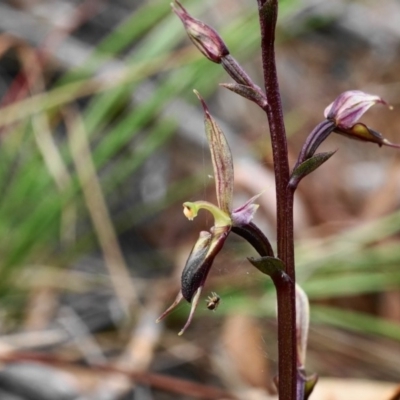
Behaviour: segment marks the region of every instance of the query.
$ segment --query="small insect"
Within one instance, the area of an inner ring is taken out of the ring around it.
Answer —
[[[211,296],[208,297],[207,302],[207,308],[210,310],[216,310],[221,300],[219,295],[214,292],[211,292]]]

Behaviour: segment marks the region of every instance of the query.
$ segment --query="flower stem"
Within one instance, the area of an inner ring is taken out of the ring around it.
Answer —
[[[258,0],[260,26],[261,30],[261,39],[262,61],[265,88],[268,104],[264,109],[267,116],[270,130],[274,164],[274,169],[276,184],[277,208],[277,237],[278,257],[285,263],[286,272],[291,280],[290,284],[277,288],[278,314],[278,344],[279,366],[279,400],[303,400],[296,399],[297,373],[296,332],[296,311],[294,254],[293,231],[293,192],[288,189],[289,175],[289,170],[287,144],[275,59],[274,45],[278,6],[278,0]]]
[[[244,226],[233,226],[231,231],[242,237],[249,243],[250,243],[259,254],[261,256],[267,256],[274,257],[273,249],[268,239],[254,223],[251,223]]]

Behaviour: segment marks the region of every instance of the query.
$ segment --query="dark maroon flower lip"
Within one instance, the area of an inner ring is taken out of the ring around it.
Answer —
[[[183,334],[190,324],[192,320],[199,301],[200,296],[210,269],[216,256],[222,248],[226,240],[231,229],[230,225],[223,227],[213,227],[210,232],[204,231],[200,232],[199,238],[192,249],[182,273],[181,280],[181,289],[173,304],[158,318],[157,323],[171,312],[180,302],[183,298],[191,304],[191,310],[186,323],[179,333],[179,336]]]
[[[216,256],[222,248],[231,229],[230,225],[225,227],[212,228],[211,233],[207,232],[201,232],[198,240],[192,250],[187,261],[181,276],[181,292],[184,298],[189,302],[191,302],[194,295],[198,289],[203,287],[213,262]]]

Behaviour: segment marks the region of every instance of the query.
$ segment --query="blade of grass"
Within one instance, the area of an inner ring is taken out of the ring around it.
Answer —
[[[309,281],[302,283],[302,286],[307,293],[310,299],[323,298],[329,298],[353,295],[353,296],[369,293],[376,293],[397,288],[400,283],[400,273],[370,272],[347,273],[342,271],[336,274],[329,274],[324,277],[314,278]]]
[[[74,162],[87,207],[99,240],[114,289],[122,309],[128,317],[130,314],[130,307],[136,303],[137,304],[136,292],[116,236],[102,191],[91,156],[89,144],[82,120],[79,115],[75,110],[69,109],[65,114],[65,121],[67,126],[69,143],[71,152]]]
[[[322,323],[345,329],[348,329],[356,332],[373,334],[379,336],[384,336],[391,339],[400,340],[400,324],[395,322],[384,320],[384,319],[363,313],[345,310],[332,307],[313,305],[311,312],[311,318],[313,323]]]

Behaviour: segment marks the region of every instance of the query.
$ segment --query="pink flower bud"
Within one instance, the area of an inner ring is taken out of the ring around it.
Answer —
[[[180,4],[178,0],[175,0],[176,7],[172,4],[173,11],[181,20],[189,37],[202,54],[211,61],[217,63],[221,63],[221,59],[229,54],[229,51],[219,35],[214,29],[202,22],[190,16],[184,7]]]

